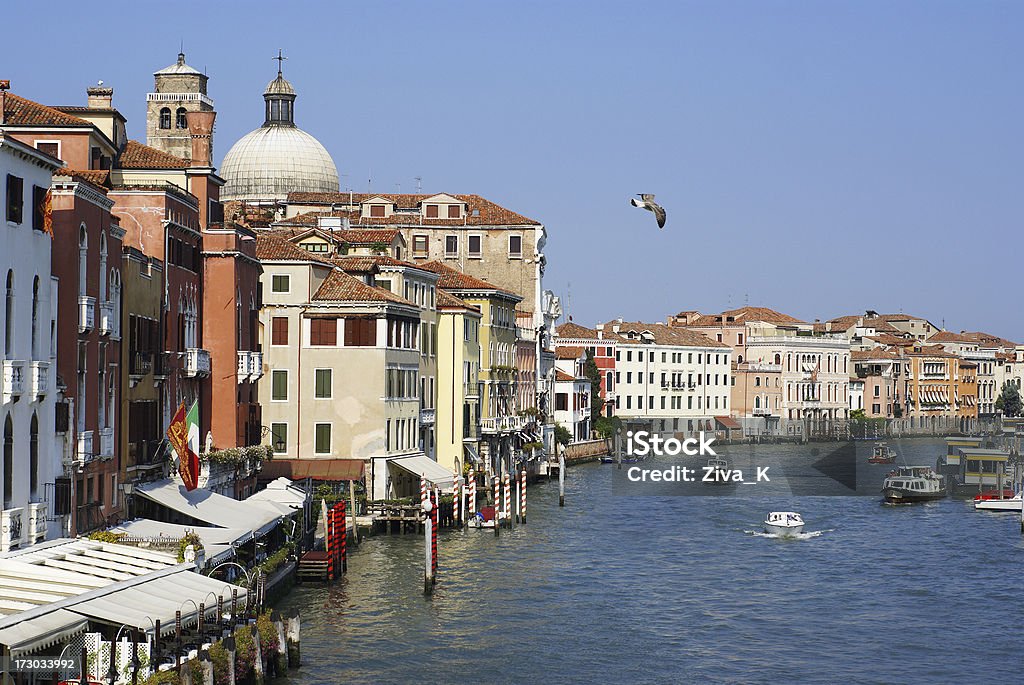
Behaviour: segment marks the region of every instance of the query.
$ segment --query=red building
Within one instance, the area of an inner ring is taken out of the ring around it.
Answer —
[[[604,404],[604,416],[614,415],[615,397],[615,364],[618,336],[608,332],[586,328],[570,321],[557,327],[555,347],[581,347],[593,357],[601,376],[600,396]]]

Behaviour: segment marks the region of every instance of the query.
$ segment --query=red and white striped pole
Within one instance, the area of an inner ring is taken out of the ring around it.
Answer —
[[[440,489],[436,487],[433,491],[434,499],[431,513],[432,521],[432,536],[431,540],[432,548],[432,561],[433,565],[432,582],[436,584],[438,569],[438,539],[439,517]]]
[[[461,484],[459,479],[456,479],[453,483],[453,488],[452,492],[453,498],[453,519],[455,524],[461,524],[462,516],[462,497]]]
[[[504,475],[504,509],[509,520],[510,525],[511,523],[512,516],[511,489],[511,481],[510,474],[506,472]]]
[[[475,471],[471,470],[468,476],[468,496],[466,522],[476,513],[476,478]]]
[[[522,523],[526,523],[527,499],[527,473],[525,469],[521,471],[520,481],[521,501],[521,506],[520,519]]]
[[[493,479],[493,500],[492,500],[494,511],[494,531],[496,537],[500,534],[500,499],[499,495],[500,489],[500,479],[496,474]]]

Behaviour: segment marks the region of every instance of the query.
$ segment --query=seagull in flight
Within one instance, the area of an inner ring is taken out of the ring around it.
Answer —
[[[632,206],[647,209],[655,214],[659,229],[663,229],[666,221],[666,212],[662,207],[654,202],[655,195],[651,194],[638,194],[640,200],[634,199],[629,200]]]

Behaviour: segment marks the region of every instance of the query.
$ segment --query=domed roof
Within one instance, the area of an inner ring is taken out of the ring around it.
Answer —
[[[267,85],[264,95],[295,95],[296,91],[290,82],[283,78],[283,75],[279,72],[277,77]]]
[[[339,192],[339,179],[335,164],[328,152],[313,136],[294,126],[265,126],[248,133],[232,146],[224,158],[219,174],[227,181],[221,192],[221,200],[269,200],[286,199],[287,193],[293,191],[324,192]]]

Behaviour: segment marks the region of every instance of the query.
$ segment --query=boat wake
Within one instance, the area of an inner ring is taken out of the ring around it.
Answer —
[[[803,532],[796,535],[783,535],[772,533],[767,533],[763,531],[747,530],[743,531],[747,534],[757,537],[776,539],[807,540],[823,536],[826,533],[831,532],[835,529],[825,529],[827,530]]]

